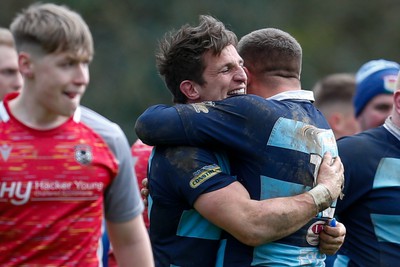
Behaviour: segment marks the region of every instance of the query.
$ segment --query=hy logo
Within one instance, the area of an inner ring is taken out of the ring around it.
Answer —
[[[0,152],[3,160],[6,161],[7,161],[10,155],[12,148],[12,147],[6,144],[4,144],[0,146]]]

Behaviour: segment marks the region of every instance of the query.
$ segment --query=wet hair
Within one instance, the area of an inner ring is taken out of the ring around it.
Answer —
[[[159,41],[159,46],[156,55],[156,63],[159,74],[163,78],[166,85],[172,94],[174,103],[185,103],[187,100],[186,96],[180,91],[180,85],[183,80],[191,80],[201,85],[204,84],[203,73],[205,67],[203,57],[206,52],[210,51],[215,55],[220,55],[223,49],[229,45],[237,45],[237,37],[233,32],[227,29],[224,24],[211,16],[202,14],[199,18],[199,26],[183,25],[179,30],[166,33],[163,39]]]

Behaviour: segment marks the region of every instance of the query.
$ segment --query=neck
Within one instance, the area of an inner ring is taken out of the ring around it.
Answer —
[[[27,126],[34,129],[39,130],[49,130],[57,127],[61,125],[67,121],[69,117],[48,113],[46,109],[37,104],[33,103],[33,101],[24,101],[24,97],[21,94],[14,99],[10,100],[9,104],[9,108],[12,115],[22,123]]]
[[[251,83],[250,82],[247,89],[247,93],[256,95],[260,96],[264,98],[268,98],[277,94],[288,91],[301,90],[301,84],[299,79],[291,77],[291,78],[274,75],[263,75],[262,77],[260,76],[257,80],[257,77],[254,77]]]

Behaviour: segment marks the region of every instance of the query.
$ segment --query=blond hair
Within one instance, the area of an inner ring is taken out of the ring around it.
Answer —
[[[93,55],[93,41],[91,33],[88,26],[79,14],[65,6],[61,6],[49,3],[43,4],[37,3],[30,6],[17,15],[11,24],[10,29],[14,36],[16,45],[18,51],[28,49],[33,46],[40,47],[44,53],[49,53],[71,51],[91,58]]]
[[[15,46],[14,38],[13,38],[12,34],[8,29],[0,27],[0,45],[9,46],[9,47],[14,48]]]

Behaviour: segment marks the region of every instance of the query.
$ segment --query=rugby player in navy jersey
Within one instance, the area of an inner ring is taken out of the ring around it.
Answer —
[[[259,197],[250,196],[246,190],[252,194],[252,186],[257,187],[258,182],[254,179],[254,185],[249,184],[254,177],[254,171],[259,171],[259,166],[248,163],[257,161],[246,149],[242,149],[244,160],[238,164],[245,168],[256,166],[255,170],[247,169],[247,175],[240,175],[237,168],[238,161],[231,157],[231,167],[238,175],[238,180],[244,184],[246,189],[231,176],[227,175],[228,166],[223,164],[227,160],[219,153],[212,153],[208,150],[197,148],[157,146],[150,161],[149,174],[150,199],[149,203],[150,217],[150,233],[157,266],[177,265],[184,266],[212,266],[221,233],[211,222],[227,231],[244,244],[231,247],[232,237],[221,242],[220,256],[216,266],[250,266],[248,248],[276,240],[292,233],[308,223],[319,212],[325,210],[340,193],[341,183],[341,174],[340,159],[333,160],[337,173],[328,170],[330,154],[320,163],[325,150],[337,155],[336,146],[333,138],[333,143],[321,143],[322,147],[311,157],[307,154],[308,160],[321,166],[318,179],[319,185],[313,189],[314,175],[319,171],[314,164],[308,164],[305,173],[285,173],[287,179],[312,180],[298,187],[292,186],[289,190],[291,194],[277,196],[261,201]],[[158,56],[158,67],[174,97],[175,103],[195,103],[200,101],[223,99],[232,92],[237,92],[244,88],[247,80],[244,74],[243,61],[236,51],[236,36],[224,28],[223,24],[208,16],[202,16],[199,27],[194,28],[186,25],[160,43],[160,52]],[[327,250],[336,251],[343,240],[343,236],[338,233],[344,229],[327,227],[327,231],[335,232],[334,242],[329,243]],[[330,136],[329,131],[309,127],[304,130],[307,136],[320,136],[319,141]],[[230,125],[235,134],[227,136],[227,142],[240,141],[234,121],[229,119],[225,122]],[[164,119],[170,118],[161,116],[154,131],[165,132],[170,125]],[[214,106],[214,102],[191,105],[201,114],[211,111],[208,105]],[[230,245],[230,252],[240,258],[241,263],[233,264],[229,262],[230,255],[224,255],[224,247]],[[309,235],[314,249],[318,244],[318,233],[314,232]],[[325,227],[321,223],[309,225],[308,231],[319,230]],[[201,123],[208,131],[218,134],[218,127],[211,128]],[[136,130],[146,131],[145,127],[139,119]],[[215,143],[214,147],[207,147],[215,152],[223,148]],[[185,134],[182,125],[178,125],[182,130],[175,141]],[[296,163],[293,159],[288,164],[294,163],[293,169],[297,170]],[[320,118],[320,122],[327,129],[326,122]],[[259,152],[263,147],[252,146]],[[173,109],[172,114],[178,116],[177,110]],[[266,100],[257,97],[254,102]],[[312,189],[306,192],[298,188]],[[147,135],[141,135],[147,141]],[[203,30],[209,32],[204,36]],[[288,153],[289,157],[297,157]]]
[[[393,97],[393,106],[391,114],[382,126],[370,129],[356,135],[343,138],[338,140],[338,148],[346,169],[345,176],[344,199],[337,202],[337,216],[347,226],[347,236],[342,248],[338,252],[334,266],[364,266],[368,267],[383,266],[397,266],[400,261],[400,140],[400,88],[399,79],[397,76],[397,87]]]

